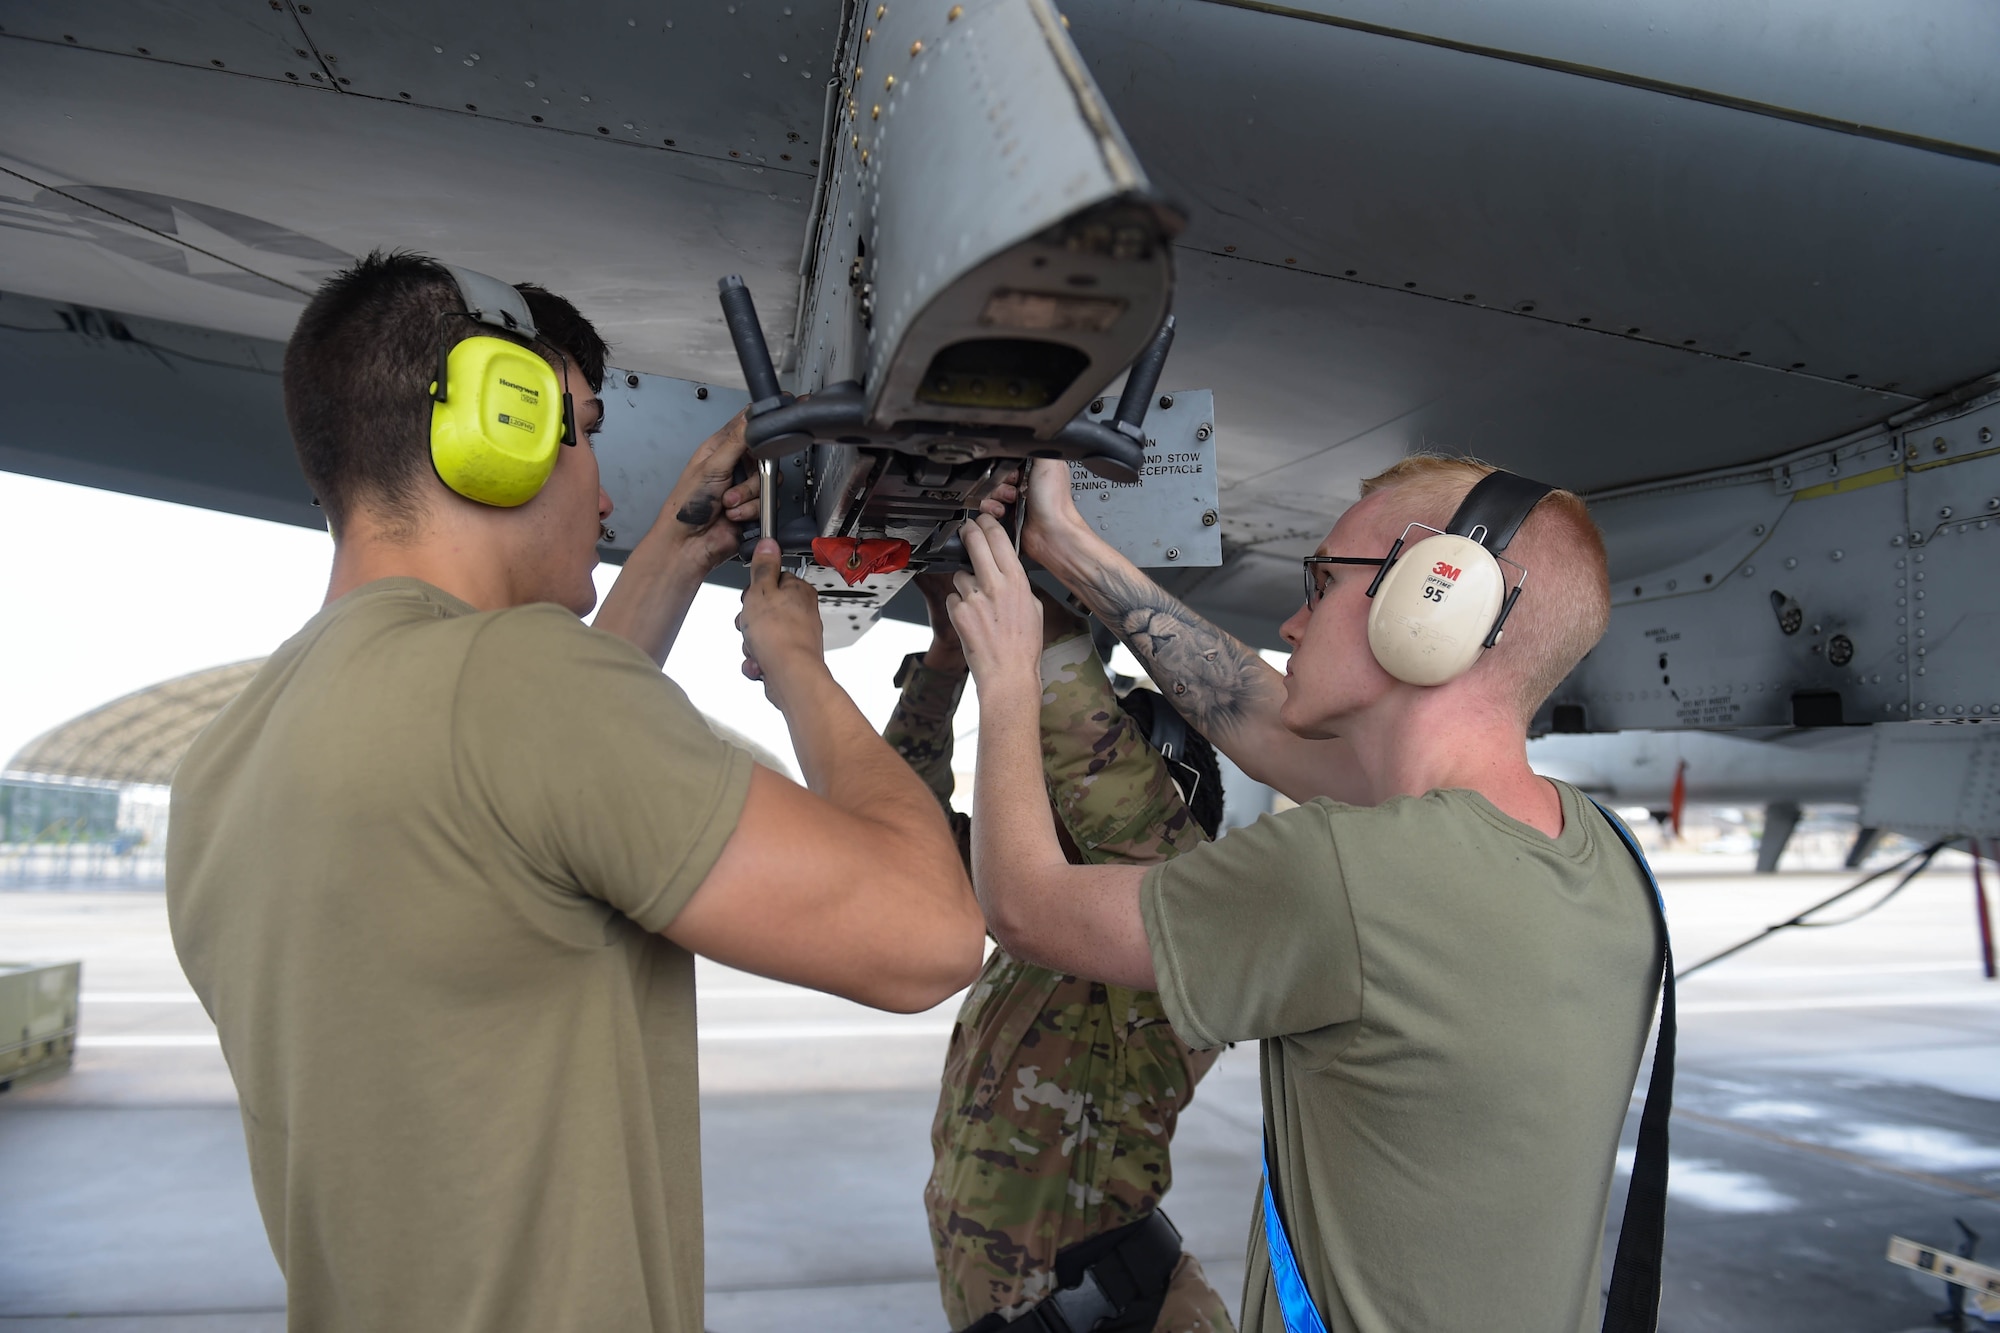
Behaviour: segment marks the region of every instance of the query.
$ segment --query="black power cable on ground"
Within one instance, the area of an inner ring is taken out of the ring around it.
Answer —
[[[1887,867],[1869,874],[1832,896],[1802,910],[1787,920],[1766,927],[1760,932],[1690,966],[1676,974],[1676,980],[1681,980],[1713,964],[1744,950],[1785,929],[1825,927],[1848,924],[1877,910],[1896,896],[1930,865],[1937,854],[1953,840],[1945,839],[1933,843]],[[1900,871],[1906,871],[1902,878],[1879,899],[1860,911],[1834,921],[1811,921],[1806,919],[1877,881]]]

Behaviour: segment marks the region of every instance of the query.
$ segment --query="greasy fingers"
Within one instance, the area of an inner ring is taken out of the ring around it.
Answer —
[[[698,531],[706,529],[724,509],[724,491],[729,488],[733,470],[744,452],[743,415],[739,414],[696,449],[673,488],[668,504],[678,522]]]

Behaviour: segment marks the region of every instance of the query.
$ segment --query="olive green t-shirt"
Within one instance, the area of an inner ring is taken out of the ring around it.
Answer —
[[[692,956],[660,936],[718,858],[745,801],[752,760],[713,735],[682,693],[635,647],[545,603],[484,614],[415,579],[387,579],[341,597],[285,643],[195,743],[174,779],[167,893],[172,936],[185,971],[216,1025],[240,1098],[256,1195],[287,1289],[290,1328],[368,1333],[522,1330],[702,1330],[703,1262]]]
[[[1511,1333],[1596,1329],[1602,1229],[1616,1150],[1658,989],[1660,956],[1649,885],[1605,818],[1572,788],[1559,784],[1565,828],[1553,841],[1466,790],[1442,790],[1365,809],[1321,800],[1261,820],[1149,871],[1141,904],[1163,999],[1172,1025],[1195,1046],[1261,1038],[1264,1111],[1282,1211],[1303,1278],[1331,1333],[1386,1333],[1473,1328]],[[1251,1227],[1242,1327],[1248,1333],[1284,1333],[1257,1209]]]

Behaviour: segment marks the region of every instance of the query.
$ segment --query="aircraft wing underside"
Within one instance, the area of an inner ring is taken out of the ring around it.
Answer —
[[[1986,66],[2000,43],[2000,12],[1973,0],[1832,14],[1804,0],[1747,8],[1718,1],[1605,9],[1581,4],[1072,0],[1068,30],[1158,194],[1188,219],[1173,249],[1179,335],[1168,379],[1215,390],[1223,565],[1173,575],[1192,603],[1262,644],[1297,600],[1297,565],[1368,476],[1417,447],[1468,453],[1581,490],[1629,497],[1603,509],[1618,584],[1700,560],[1747,505],[1660,507],[1629,500],[1876,434],[1877,472],[1909,444],[1899,432],[1937,401],[2000,370],[2000,125]],[[738,271],[755,290],[781,369],[791,360],[802,272],[849,116],[857,138],[888,77],[915,69],[916,48],[846,60],[878,6],[768,0],[661,7],[281,0],[202,11],[152,0],[10,7],[0,31],[0,375],[15,409],[0,432],[0,466],[304,523],[316,520],[291,463],[276,398],[279,345],[316,280],[370,247],[409,246],[572,295],[632,370],[739,387],[743,381],[712,295],[717,275]],[[1978,417],[1933,479],[1965,515],[1988,504]],[[1680,714],[1621,722],[1601,681],[1586,725],[1740,725]]]

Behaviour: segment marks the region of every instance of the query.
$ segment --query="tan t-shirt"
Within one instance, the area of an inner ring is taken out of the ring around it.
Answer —
[[[692,956],[659,936],[703,879],[736,825],[753,763],[710,732],[683,694],[636,648],[547,603],[484,614],[415,579],[374,582],[332,604],[277,652],[196,742],[174,779],[167,894],[174,944],[217,1029],[239,1092],[257,1198],[289,1291],[289,1327],[319,1331],[702,1330],[703,1262]]]
[[[1149,872],[1141,904],[1163,998],[1173,1026],[1196,1046],[1262,1038],[1262,1092],[1282,1211],[1302,1275],[1331,1333],[1385,1333],[1474,1328],[1510,1333],[1595,1329],[1602,1229],[1615,1152],[1657,992],[1659,951],[1649,887],[1612,827],[1575,789],[1559,784],[1565,828],[1556,840],[1507,817],[1471,791],[1443,790],[1366,809],[1322,800],[1260,820]],[[1283,1333],[1258,1209],[1251,1228],[1242,1328]]]

